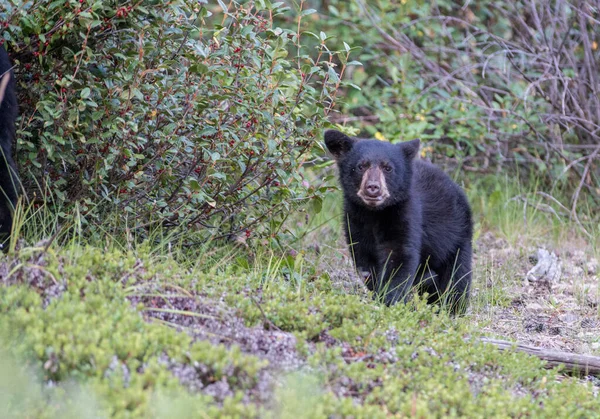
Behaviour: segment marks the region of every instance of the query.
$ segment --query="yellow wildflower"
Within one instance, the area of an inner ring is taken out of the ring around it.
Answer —
[[[380,132],[376,132],[374,136],[375,138],[376,139],[382,141],[390,141]]]

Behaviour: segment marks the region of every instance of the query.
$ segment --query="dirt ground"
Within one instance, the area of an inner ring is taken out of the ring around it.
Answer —
[[[478,240],[476,253],[473,298],[480,303],[472,307],[471,315],[481,326],[481,331],[486,335],[550,349],[593,355],[600,355],[600,290],[598,261],[587,252],[585,244],[574,241],[554,247],[529,246],[511,247],[505,240],[497,238],[492,233],[486,233]],[[534,268],[538,265],[540,248],[546,250],[550,255],[553,266],[550,273],[536,272]]]
[[[575,240],[556,246],[511,246],[506,240],[496,237],[492,232],[486,232],[476,241],[473,265],[474,269],[471,304],[467,314],[479,325],[482,335],[549,349],[592,355],[600,355],[600,270],[598,260],[594,258],[585,243]],[[323,250],[338,255],[321,263],[321,267],[330,273],[332,281],[349,292],[364,292],[362,284],[353,271],[351,260],[345,248],[345,244],[341,238],[336,245]],[[538,264],[538,252],[542,248],[554,258],[553,271],[545,276],[541,271],[527,275]]]

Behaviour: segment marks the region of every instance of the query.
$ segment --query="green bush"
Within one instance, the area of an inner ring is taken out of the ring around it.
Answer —
[[[61,208],[78,208],[88,226],[116,214],[118,227],[139,227],[159,223],[164,226],[200,230],[206,235],[244,237],[276,228],[292,206],[321,193],[303,182],[301,165],[320,136],[320,129],[333,104],[340,80],[331,59],[337,55],[347,58],[348,51],[332,52],[325,46],[326,34],[320,34],[314,61],[301,46],[301,40],[311,35],[274,26],[273,17],[281,14],[298,22],[312,11],[292,10],[266,1],[215,6],[192,0],[128,2],[92,0],[42,1],[10,1],[0,13],[0,20],[6,29],[1,35],[16,63],[22,114],[19,135],[18,154],[24,185],[35,203],[48,202],[47,194]]]
[[[465,170],[480,172],[519,172],[541,180],[546,191],[558,186],[568,192],[556,191],[555,198],[565,194],[572,217],[578,209],[595,208],[599,202],[597,152],[600,136],[597,123],[600,100],[597,91],[597,75],[600,70],[600,36],[591,17],[598,10],[593,2],[568,3],[547,1],[510,3],[485,0],[466,4],[454,1],[421,2],[413,0],[351,1],[312,1],[315,8],[321,6],[320,18],[307,22],[307,29],[334,33],[340,45],[343,41],[361,50],[355,57],[366,65],[346,73],[350,81],[362,89],[351,88],[344,92],[345,100],[339,107],[340,114],[332,116],[331,121],[350,126],[366,135],[392,141],[400,141],[419,137],[423,140],[422,154],[439,162],[460,163]],[[549,199],[545,203],[557,207],[556,202]],[[592,221],[587,227],[596,228]]]
[[[490,143],[496,143],[498,136],[507,136],[523,130],[523,123],[519,117],[525,112],[518,98],[509,98],[511,103],[491,104],[495,100],[508,99],[491,97],[487,108],[478,106],[480,102],[473,91],[486,84],[496,85],[498,61],[488,62],[488,73],[481,77],[482,66],[471,62],[488,58],[474,47],[457,47],[469,33],[460,21],[464,17],[460,10],[463,5],[452,1],[444,1],[433,4],[408,0],[402,1],[388,0],[375,3],[358,0],[347,2],[334,0],[328,2],[321,19],[310,25],[329,32],[345,23],[344,27],[336,30],[338,43],[343,40],[360,49],[358,57],[366,65],[347,74],[352,83],[362,89],[351,88],[346,92],[347,100],[340,104],[340,114],[333,117],[333,121],[354,126],[368,135],[393,141],[421,138],[425,143],[424,154],[434,152],[450,157],[483,157]],[[491,2],[481,2],[474,6],[474,24],[480,23],[484,16],[493,12]],[[501,108],[519,105],[518,116],[506,111],[501,118],[491,117],[501,115],[488,108]],[[499,32],[507,22],[503,17],[490,31]],[[450,75],[455,69],[459,73]]]

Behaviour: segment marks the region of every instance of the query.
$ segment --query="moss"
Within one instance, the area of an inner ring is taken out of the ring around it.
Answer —
[[[81,249],[69,258],[48,258],[48,271],[54,271],[54,276],[63,278],[68,285],[63,293],[50,301],[45,308],[39,292],[24,283],[0,287],[0,307],[3,342],[10,342],[10,353],[22,359],[35,360],[43,382],[64,383],[73,381],[90,385],[109,416],[122,417],[146,417],[155,391],[173,391],[185,393],[185,389],[171,372],[163,359],[174,359],[190,365],[202,364],[205,368],[204,377],[205,385],[225,378],[234,389],[247,389],[255,384],[255,378],[265,362],[255,357],[241,353],[237,347],[230,349],[205,342],[195,342],[186,334],[164,326],[146,321],[125,297],[126,286],[132,283],[137,260],[129,255],[102,252],[96,249]],[[240,395],[234,395],[231,401],[224,402],[223,407],[235,412]],[[135,281],[147,280],[147,275],[135,276]],[[209,396],[203,398],[212,404],[216,406]]]

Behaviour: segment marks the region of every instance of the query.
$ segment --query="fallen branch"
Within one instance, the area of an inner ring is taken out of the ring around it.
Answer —
[[[263,317],[264,322],[270,327],[270,330],[274,330],[281,331],[281,329],[272,322],[267,316],[263,309],[258,302],[253,296],[249,296],[251,300],[257,307],[261,313]]]
[[[600,376],[600,357],[588,355],[583,355],[560,351],[551,350],[503,340],[487,338],[479,338],[482,342],[495,345],[501,350],[505,350],[512,349],[532,355],[546,361],[546,368],[553,368],[559,366],[564,367],[564,371],[570,374],[577,375],[587,375]]]

